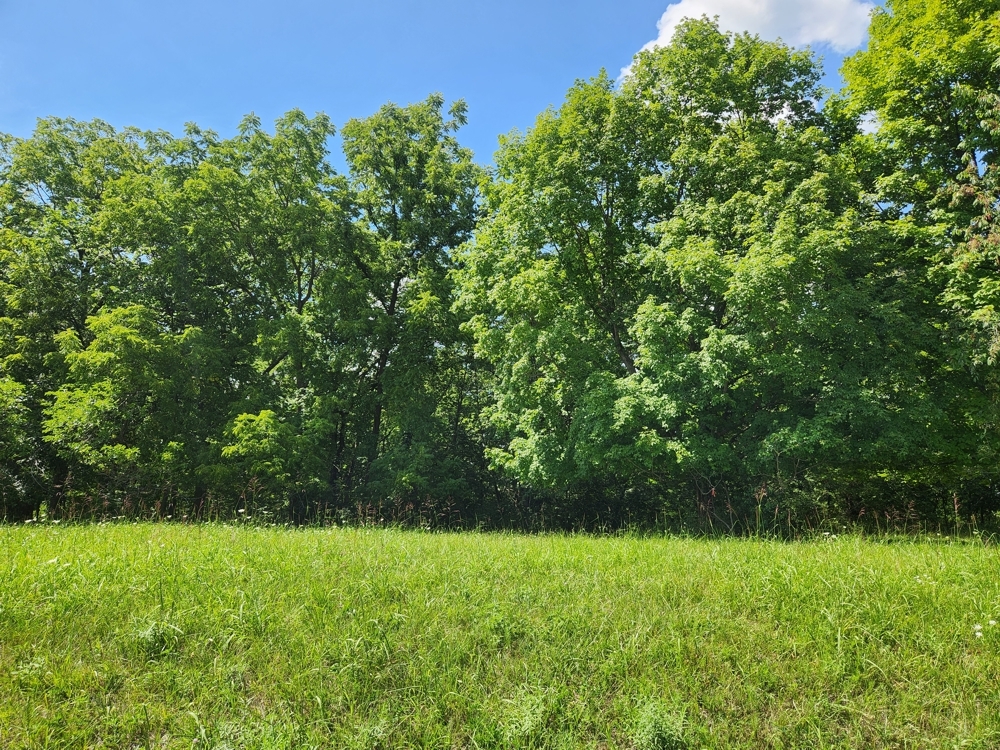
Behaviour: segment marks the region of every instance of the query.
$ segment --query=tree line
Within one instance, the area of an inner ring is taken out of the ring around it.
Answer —
[[[339,129],[348,174],[338,174],[328,161],[334,127],[328,116],[289,112],[269,131],[249,115],[231,139],[189,124],[182,136],[58,118],[41,119],[31,138],[0,137],[0,514],[10,522],[45,511],[51,517],[255,518],[284,522],[394,522],[518,528],[617,527],[623,524],[784,527],[822,521],[935,521],[973,515],[987,523],[1000,508],[997,357],[1000,352],[1000,0],[891,0],[873,13],[868,47],[844,62],[844,90],[827,96],[815,55],[747,34],[727,34],[710,18],[685,20],[666,47],[641,52],[619,82],[604,74],[577,83],[527,131],[503,135],[492,167],[480,167],[457,139],[467,108],[436,95],[405,107],[390,104]]]

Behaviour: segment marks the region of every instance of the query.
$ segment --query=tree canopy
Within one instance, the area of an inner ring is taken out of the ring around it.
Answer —
[[[606,527],[651,523],[736,528],[882,517],[904,522],[975,514],[986,522],[997,512],[1000,201],[1000,3],[963,0],[891,0],[873,13],[870,45],[844,63],[845,90],[827,97],[813,53],[745,34],[726,33],[710,18],[683,21],[668,45],[640,53],[620,82],[602,73],[578,82],[528,130],[503,135],[492,168],[479,167],[458,139],[467,108],[436,95],[408,107],[391,104],[340,129],[348,173],[339,175],[330,164],[331,119],[291,110],[268,131],[251,115],[228,140],[190,124],[182,136],[58,118],[41,119],[33,137],[0,139],[0,505],[4,518],[136,515],[181,518],[248,516],[290,522],[372,521],[526,527]]]

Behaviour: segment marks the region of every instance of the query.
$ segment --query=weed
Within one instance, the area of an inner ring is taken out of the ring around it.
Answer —
[[[154,621],[134,632],[135,643],[141,653],[148,659],[156,659],[169,654],[177,648],[183,633],[179,628],[169,623],[158,621]]]
[[[689,746],[686,739],[684,714],[671,711],[658,702],[651,702],[646,705],[639,715],[635,731],[634,742],[636,750],[686,750]]]

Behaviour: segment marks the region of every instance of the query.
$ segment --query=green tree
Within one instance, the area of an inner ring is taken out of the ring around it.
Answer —
[[[846,85],[843,95],[850,112],[872,117],[878,128],[871,138],[879,169],[872,190],[901,234],[920,247],[929,265],[938,267],[937,282],[945,284],[939,300],[957,313],[950,326],[962,333],[973,363],[992,361],[998,348],[995,283],[996,273],[991,236],[996,203],[995,172],[1000,144],[997,125],[1000,82],[1000,4],[994,0],[890,0],[873,14],[868,48],[848,59],[844,66]]]
[[[896,239],[881,228],[875,208],[864,203],[854,158],[838,152],[845,125],[816,111],[818,70],[808,55],[746,35],[727,35],[706,19],[682,23],[669,47],[640,55],[618,91],[605,76],[575,85],[558,111],[544,113],[529,133],[507,139],[497,157],[497,178],[487,191],[488,219],[463,256],[461,304],[471,311],[478,352],[495,366],[497,402],[489,417],[508,440],[492,452],[494,462],[529,484],[562,492],[571,512],[622,516],[657,513],[673,495],[681,512],[717,513],[724,501],[738,513],[767,496],[771,506],[813,482],[839,483],[841,497],[881,472],[952,462],[967,444],[955,440],[921,352],[937,352],[935,331],[923,318],[926,287],[909,276]]]
[[[890,0],[873,14],[868,48],[845,61],[845,109],[872,117],[876,129],[859,149],[869,155],[874,182],[869,187],[899,247],[910,259],[910,277],[922,274],[927,278],[924,316],[940,333],[937,381],[949,384],[937,401],[952,413],[952,421],[978,434],[958,475],[966,477],[967,494],[980,494],[988,503],[995,484],[997,404],[996,352],[1000,350],[997,284],[997,159],[1000,146],[1000,67],[1000,4],[993,0]]]
[[[191,170],[183,162],[176,168],[183,179],[175,206],[188,228],[184,254],[202,264],[199,274],[212,293],[204,302],[195,300],[205,319],[199,323],[203,331],[211,330],[216,347],[228,355],[218,382],[231,387],[216,396],[219,418],[212,421],[212,442],[223,445],[220,463],[205,474],[214,478],[202,488],[230,498],[261,481],[273,482],[274,476],[242,471],[238,478],[226,469],[231,459],[244,455],[240,438],[257,417],[266,413],[273,416],[259,425],[280,425],[294,443],[309,446],[312,460],[295,463],[299,470],[286,477],[284,496],[272,492],[270,498],[298,518],[309,493],[325,486],[331,458],[331,403],[341,399],[352,378],[339,367],[336,355],[324,348],[316,311],[321,289],[339,286],[352,209],[346,182],[329,166],[327,142],[335,131],[327,116],[308,117],[294,110],[276,121],[274,135],[266,133],[256,117],[245,118],[236,137],[222,142],[209,135],[203,150],[204,158]],[[191,266],[179,264],[175,249],[165,260],[169,269],[184,271]],[[191,286],[184,276],[170,277],[186,295]],[[238,480],[244,489],[229,486]]]
[[[458,321],[451,308],[453,251],[470,237],[477,218],[477,190],[482,170],[473,163],[471,152],[460,146],[454,134],[467,121],[464,101],[454,102],[445,117],[443,97],[434,94],[423,102],[403,107],[389,104],[367,119],[349,121],[341,132],[359,212],[350,258],[359,288],[350,289],[348,300],[329,299],[340,317],[354,320],[356,341],[365,346],[355,370],[368,391],[357,403],[358,413],[367,415],[367,434],[359,440],[364,479],[375,498],[413,499],[433,495],[446,497],[469,491],[465,481],[473,471],[464,429],[463,405],[468,403],[472,376],[468,344],[458,330]]]
[[[30,459],[27,431],[27,411],[24,401],[25,387],[8,377],[0,377],[0,519],[7,521],[21,520],[30,514],[31,506],[24,500],[31,490],[23,484],[32,473],[24,470],[23,463]]]
[[[19,456],[7,457],[5,472],[18,477],[22,504],[13,517],[28,515],[46,501],[55,510],[72,469],[42,440],[42,413],[48,393],[59,386],[65,373],[55,336],[72,329],[85,345],[91,337],[86,320],[103,307],[117,305],[133,293],[141,259],[117,240],[107,227],[107,210],[117,182],[149,169],[140,135],[136,130],[115,131],[105,123],[52,118],[40,121],[31,139],[0,138],[0,374],[24,387],[22,404],[26,411],[25,435]]]
[[[182,471],[194,468],[181,462],[185,424],[190,420],[191,391],[198,384],[187,368],[196,366],[199,330],[192,328],[177,336],[163,331],[153,311],[137,304],[90,316],[87,323],[89,344],[84,346],[75,331],[69,330],[58,336],[68,370],[66,382],[51,394],[51,404],[46,408],[45,439],[54,444],[67,463],[79,473],[67,480],[65,500],[74,501],[73,511],[84,513],[130,511],[154,505],[164,514],[173,513],[175,484]]]
[[[845,92],[853,112],[873,116],[888,167],[879,184],[879,197],[912,208],[918,219],[929,220],[928,212],[939,203],[940,189],[970,166],[995,163],[997,140],[990,123],[988,94],[996,94],[1000,80],[996,63],[1000,50],[1000,4],[995,0],[889,0],[873,12],[867,48],[844,61]]]

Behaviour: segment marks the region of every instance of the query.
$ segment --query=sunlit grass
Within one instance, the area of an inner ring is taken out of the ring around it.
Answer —
[[[1000,625],[1000,560],[995,547],[972,543],[867,541],[853,537],[803,543],[757,541],[435,534],[379,530],[292,530],[176,525],[0,528],[0,747],[360,747],[605,747],[610,748],[997,747],[1000,743]]]

